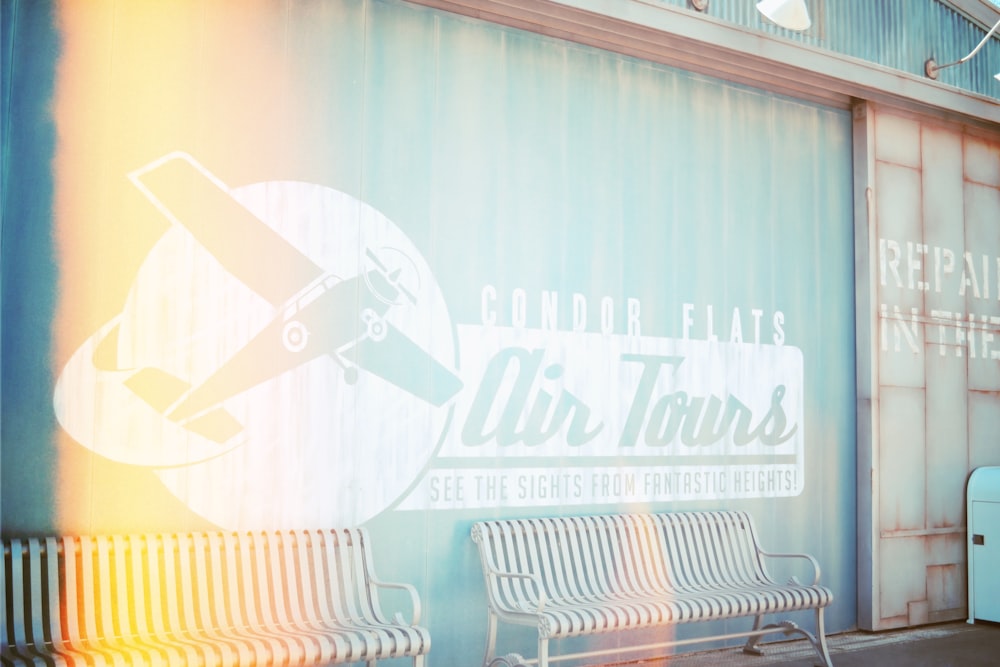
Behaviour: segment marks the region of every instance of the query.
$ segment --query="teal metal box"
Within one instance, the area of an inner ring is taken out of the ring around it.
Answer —
[[[1000,466],[977,468],[970,476],[967,494],[968,509],[969,561],[968,569],[969,623],[973,623],[977,620],[1000,622],[1000,570],[997,566],[1000,561]]]

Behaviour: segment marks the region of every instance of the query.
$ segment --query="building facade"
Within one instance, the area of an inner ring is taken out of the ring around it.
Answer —
[[[886,629],[967,617],[965,484],[972,469],[1000,463],[1000,86],[1000,41],[991,37],[969,62],[926,76],[926,61],[958,61],[981,42],[1000,12],[988,2],[808,0],[811,28],[793,33],[764,20],[749,0],[479,1],[334,0],[319,2],[3,3],[2,528],[4,535],[367,525],[372,531],[380,574],[417,585],[434,642],[432,665],[478,661],[485,636],[485,592],[469,527],[481,518],[722,508],[751,510],[769,550],[813,553],[837,599],[827,615],[829,630]],[[682,627],[677,636],[695,636],[718,628]],[[205,208],[221,192],[230,209]],[[504,640],[533,644],[530,632]]]

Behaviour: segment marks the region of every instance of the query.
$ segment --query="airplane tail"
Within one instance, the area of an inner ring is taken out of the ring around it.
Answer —
[[[128,378],[124,384],[138,396],[159,412],[163,413],[181,397],[185,392],[189,390],[191,385],[187,382],[158,368],[148,367],[141,369]]]
[[[178,402],[192,387],[189,383],[161,369],[147,366],[133,374],[124,383],[130,390],[159,412],[169,417],[169,409]],[[189,430],[215,442],[223,443],[243,430],[243,425],[230,413],[222,407],[216,407],[204,413],[183,421],[182,425]]]

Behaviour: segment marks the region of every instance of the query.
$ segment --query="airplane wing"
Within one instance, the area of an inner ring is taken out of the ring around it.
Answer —
[[[358,342],[352,351],[356,362],[359,366],[416,396],[438,406],[442,405],[459,391],[464,386],[459,378],[393,325],[385,321],[387,329],[385,337],[377,341],[371,338],[365,338]]]
[[[232,274],[275,306],[281,306],[306,286],[324,274],[322,269],[231,196],[226,186],[186,153],[175,152],[131,173],[129,177],[136,185],[169,220],[182,226]]]

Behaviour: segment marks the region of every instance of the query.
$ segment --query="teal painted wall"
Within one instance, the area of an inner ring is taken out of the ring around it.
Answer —
[[[478,661],[485,632],[485,597],[469,527],[481,517],[738,507],[755,513],[767,549],[814,553],[837,597],[827,627],[835,631],[855,625],[855,388],[850,114],[592,49],[397,2],[74,8],[41,32],[61,45],[61,59],[15,30],[6,74],[38,66],[56,81],[49,102],[5,78],[5,108],[25,104],[60,140],[5,141],[3,222],[3,533],[283,527],[362,522],[373,530],[381,577],[416,584],[433,637],[432,666]],[[715,399],[749,420],[709,432],[699,415]],[[40,186],[11,187],[14,163],[40,168]],[[4,10],[45,23],[51,13],[34,2]],[[40,484],[17,474],[25,459],[47,461]],[[17,284],[51,295],[28,312]],[[506,634],[522,652],[530,635]],[[8,399],[21,386],[45,390]]]
[[[58,268],[54,262],[51,230],[53,186],[50,165],[55,142],[55,128],[49,111],[58,47],[51,10],[43,6],[28,8],[22,3],[0,3],[0,25],[3,51],[0,93],[2,140],[0,243],[0,301],[0,350],[2,354],[0,398],[0,453],[0,525],[6,531],[9,524],[26,531],[47,530],[51,523],[55,460],[52,443],[57,424],[50,405],[54,382],[50,372],[51,342]]]

